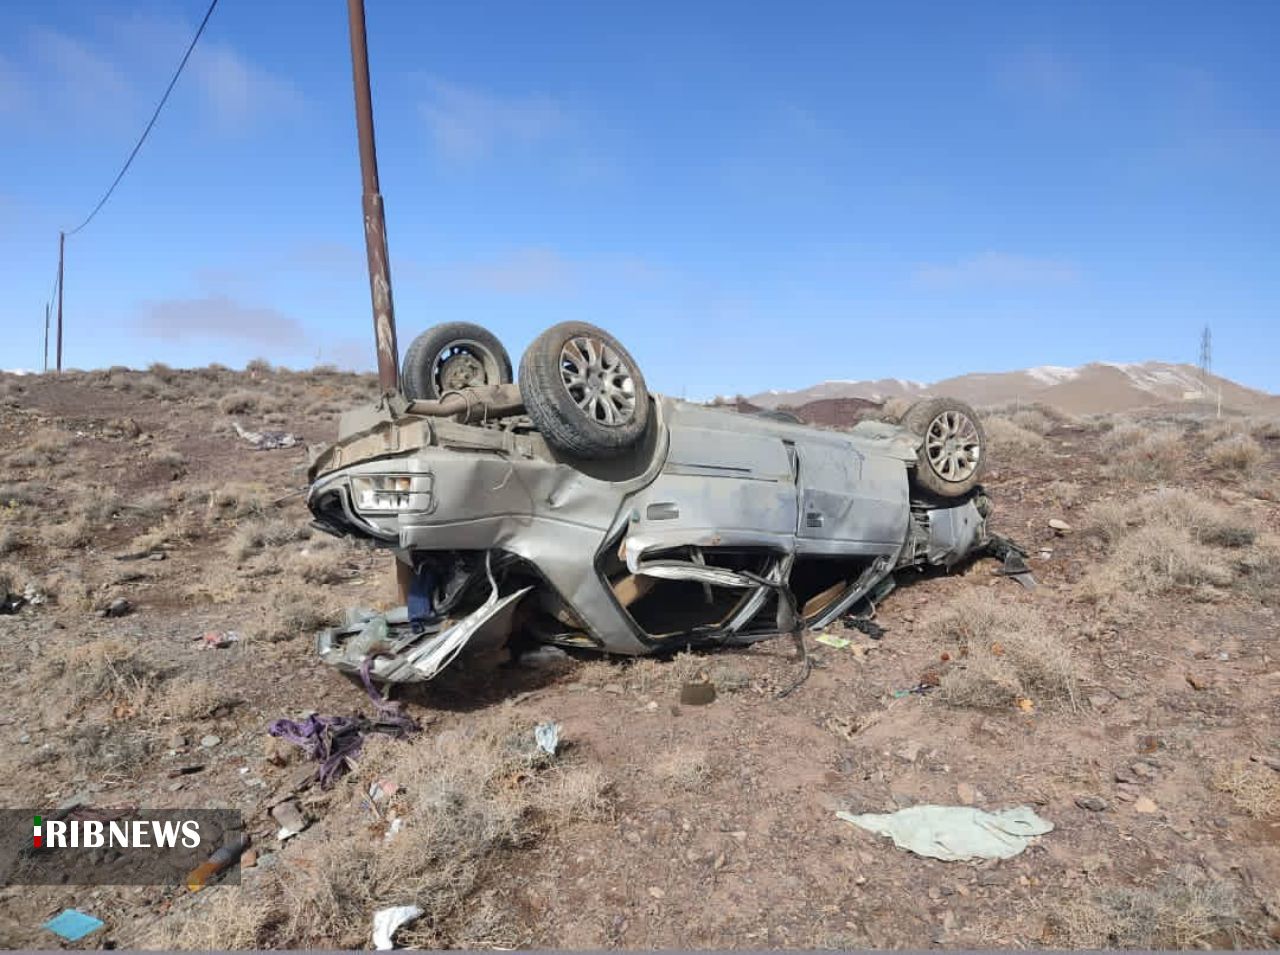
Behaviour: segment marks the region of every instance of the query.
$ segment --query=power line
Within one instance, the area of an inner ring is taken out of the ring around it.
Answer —
[[[211,3],[154,112],[123,166],[109,188],[86,219],[76,228],[65,233],[73,236],[87,226],[106,203],[124,176],[156,122],[187,62],[219,1],[211,0]]]

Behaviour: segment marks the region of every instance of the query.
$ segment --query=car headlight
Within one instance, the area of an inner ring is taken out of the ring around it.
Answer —
[[[407,510],[413,507],[413,489],[411,476],[386,476],[356,477],[351,479],[354,507],[359,512],[397,512]]]

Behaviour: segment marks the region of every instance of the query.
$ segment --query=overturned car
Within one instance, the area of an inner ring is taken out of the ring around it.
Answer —
[[[861,602],[880,600],[901,568],[952,565],[986,546],[989,503],[978,483],[986,463],[984,430],[972,407],[950,399],[921,400],[896,425],[866,420],[845,433],[811,428],[781,412],[746,414],[650,394],[635,360],[612,335],[590,324],[571,322],[550,327],[531,344],[520,362],[518,387],[505,349],[487,330],[464,322],[438,326],[420,335],[406,352],[401,393],[343,415],[338,442],[312,454],[308,503],[318,529],[359,537],[393,550],[407,580],[407,605],[386,617],[353,616],[348,625],[319,635],[319,650],[325,661],[388,683],[429,680],[469,645],[499,646],[514,638],[633,656],[686,646],[742,644],[829,623]]]

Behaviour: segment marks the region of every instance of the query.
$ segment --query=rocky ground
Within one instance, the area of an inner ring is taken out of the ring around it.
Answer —
[[[1037,409],[988,415],[996,463],[987,480],[997,529],[1027,547],[1040,587],[1028,593],[983,559],[954,574],[913,575],[878,608],[881,638],[834,626],[852,647],[810,646],[816,669],[794,693],[778,698],[799,671],[790,641],[769,641],[749,649],[628,662],[581,656],[528,665],[470,660],[402,699],[423,730],[410,740],[372,739],[355,770],[328,791],[312,786],[292,796],[309,828],[281,844],[267,809],[297,782],[300,757],[264,731],[276,717],[371,712],[365,690],[315,660],[310,635],[347,605],[388,605],[393,590],[386,556],[306,533],[302,446],[257,452],[232,427],[287,430],[312,443],[334,436],[337,411],[371,395],[371,380],[320,369],[299,374],[257,365],[246,371],[122,370],[0,380],[0,588],[30,600],[0,620],[0,804],[239,808],[255,841],[239,888],[0,888],[0,945],[47,948],[62,944],[40,924],[69,905],[107,922],[75,947],[368,947],[371,913],[387,905],[420,904],[425,914],[396,937],[404,945],[492,947],[943,947],[1274,946],[1280,943],[1280,671],[1276,612],[1280,591],[1280,423],[1256,418],[1065,417]],[[879,812],[922,803],[1032,808],[1055,827],[1013,860],[975,864],[925,860],[837,819],[836,811]],[[554,759],[533,749],[532,727],[555,719],[565,744]],[[687,680],[711,680],[718,692],[709,706],[680,704]],[[237,635],[225,648],[206,646],[205,633]]]

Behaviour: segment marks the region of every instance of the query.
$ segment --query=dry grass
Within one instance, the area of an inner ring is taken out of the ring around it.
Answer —
[[[22,550],[27,547],[29,542],[19,528],[8,526],[0,527],[0,556],[6,556]]]
[[[1229,765],[1220,767],[1213,773],[1211,784],[1214,790],[1229,795],[1240,810],[1255,818],[1268,819],[1280,816],[1280,774],[1264,765],[1241,760],[1237,760]]]
[[[73,729],[69,735],[68,755],[74,763],[77,772],[84,774],[107,774],[127,777],[136,772],[138,766],[146,761],[153,748],[153,741],[149,735],[116,722],[108,723],[93,722],[81,724]]]
[[[238,526],[225,547],[228,553],[238,564],[267,547],[278,547],[296,540],[306,540],[311,536],[311,528],[289,520],[278,518],[249,521]]]
[[[1002,417],[994,416],[983,418],[983,425],[994,454],[1025,453],[1043,450],[1047,445],[1046,440],[1039,434]]]
[[[351,556],[348,548],[341,546],[326,539],[321,539],[313,542],[302,550],[289,555],[285,563],[287,571],[299,577],[308,583],[319,585],[337,583],[347,579],[351,576]]]
[[[711,761],[705,751],[680,745],[676,745],[664,753],[653,766],[653,771],[658,779],[678,790],[697,790],[709,782],[713,775]]]
[[[1103,469],[1106,474],[1112,477],[1140,482],[1166,481],[1176,478],[1186,459],[1186,437],[1182,432],[1171,428],[1150,428],[1138,426],[1124,426],[1111,431],[1103,445],[1108,457]]]
[[[506,851],[526,846],[560,823],[585,816],[604,818],[610,810],[607,781],[593,768],[574,766],[563,756],[553,760],[537,749],[526,721],[497,711],[459,729],[405,743],[371,739],[357,773],[340,783],[339,796],[357,802],[371,781],[393,773],[402,790],[386,805],[385,814],[403,820],[403,828],[391,838],[371,834],[363,812],[329,812],[324,835],[292,847],[293,863],[263,872],[251,897],[235,891],[201,893],[190,907],[165,920],[148,944],[200,949],[216,947],[357,947],[367,945],[370,913],[386,905],[418,904],[426,914],[417,922],[400,930],[396,939],[406,947],[448,947],[478,937],[507,945],[520,941],[495,893],[511,891],[505,883],[492,884],[495,862]],[[477,922],[471,900],[484,898],[487,915]]]
[[[1032,605],[992,600],[990,596],[971,590],[951,600],[926,625],[927,635],[945,644],[949,653],[960,655],[958,661],[941,679],[942,698],[952,705],[985,708],[1006,708],[1027,697],[1037,704],[1052,700],[1075,706],[1080,672],[1074,656],[1050,621]]]
[[[47,657],[52,676],[59,681],[74,706],[82,706],[98,701],[109,701],[121,704],[134,711],[140,711],[164,678],[164,672],[131,642],[121,638],[103,637],[87,643],[56,647]]]
[[[1274,574],[1265,556],[1269,550],[1243,553],[1234,558],[1227,552],[1245,549],[1256,543],[1257,535],[1249,521],[1223,507],[1184,489],[1161,489],[1130,501],[1110,500],[1096,503],[1086,511],[1085,528],[1113,545],[1108,559],[1091,570],[1084,589],[1086,598],[1101,602],[1120,594],[1157,595],[1180,589],[1193,591],[1207,587],[1248,589],[1271,580]]]
[[[166,515],[159,524],[133,539],[129,548],[136,551],[161,550],[182,544],[198,538],[202,532],[199,522],[189,514]]]
[[[261,404],[261,397],[257,393],[245,390],[238,390],[226,394],[218,400],[218,409],[227,415],[250,414],[259,411]]]
[[[1211,878],[1194,866],[1180,866],[1161,876],[1151,887],[1114,887],[1102,889],[1090,897],[1060,905],[1050,918],[1050,930],[1066,947],[1081,949],[1140,948],[1149,949],[1228,948],[1236,944],[1243,925],[1237,893],[1231,883]]]
[[[1185,531],[1199,543],[1227,547],[1243,547],[1253,543],[1256,535],[1249,523],[1226,508],[1194,492],[1179,488],[1164,488],[1136,498],[1107,499],[1095,503],[1085,511],[1083,529],[1113,544],[1141,527],[1161,527]]]
[[[239,702],[239,698],[227,688],[199,678],[182,678],[167,682],[151,701],[150,712],[155,721],[193,721],[209,719],[228,711]]]
[[[1253,438],[1247,435],[1238,435],[1219,440],[1207,449],[1206,456],[1210,465],[1215,471],[1224,472],[1237,476],[1252,476],[1260,467],[1266,456],[1262,446]]]
[[[248,639],[276,643],[302,636],[310,638],[318,631],[332,624],[337,614],[332,598],[326,594],[323,587],[305,585],[291,580],[273,587],[271,608],[247,633]]]
[[[41,532],[42,541],[49,547],[64,549],[82,548],[93,540],[93,524],[83,516],[76,516],[62,523],[46,527]]]

